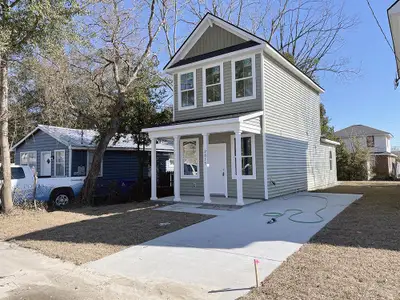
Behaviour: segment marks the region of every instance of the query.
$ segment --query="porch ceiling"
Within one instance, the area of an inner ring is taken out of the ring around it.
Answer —
[[[194,122],[192,119],[186,122],[182,122],[165,126],[156,127],[143,129],[143,132],[147,132],[151,138],[156,138],[178,136],[218,133],[223,132],[235,132],[239,131],[259,134],[261,131],[261,123],[260,118],[263,114],[262,110],[257,112],[240,114],[234,117],[222,119],[213,119],[205,121]]]

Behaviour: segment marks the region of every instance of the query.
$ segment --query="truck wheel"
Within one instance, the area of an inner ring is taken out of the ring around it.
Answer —
[[[71,192],[69,190],[65,189],[59,189],[61,190],[57,190],[52,193],[51,201],[53,205],[54,208],[59,209],[65,208],[71,204],[72,200]]]

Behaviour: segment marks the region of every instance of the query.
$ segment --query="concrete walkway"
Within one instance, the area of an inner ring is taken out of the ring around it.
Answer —
[[[206,299],[234,299],[248,292],[255,284],[253,259],[257,258],[260,262],[259,267],[261,280],[267,276],[292,254],[296,251],[333,218],[352,202],[361,197],[360,195],[326,194],[303,193],[293,196],[284,197],[251,205],[238,210],[220,214],[216,217],[209,220],[166,235],[140,245],[131,247],[123,251],[88,264],[87,266],[107,274],[126,276],[132,280],[179,283],[183,287],[196,285],[200,291],[205,291],[199,298]],[[270,218],[263,216],[264,212],[273,211],[283,212],[287,209],[300,209],[304,211],[303,215],[295,216],[296,220],[310,221],[319,219],[314,213],[327,204],[327,208],[320,213],[324,221],[317,224],[300,224],[288,220],[288,215],[281,217],[275,224],[266,224]],[[319,194],[322,198],[311,197]]]
[[[204,291],[196,287],[187,286],[183,288],[181,284],[174,284],[170,279],[166,285],[160,279],[156,282],[150,281],[143,282],[138,279],[132,280],[125,277],[101,274],[91,269],[47,257],[33,250],[26,249],[10,243],[0,242],[0,299],[15,300],[87,300],[92,299],[101,300],[120,299],[133,300],[146,299],[157,300],[161,298],[168,299],[189,299],[198,298]]]

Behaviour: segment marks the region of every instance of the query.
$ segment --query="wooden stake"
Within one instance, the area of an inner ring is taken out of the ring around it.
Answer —
[[[256,283],[256,287],[259,287],[258,270],[258,267],[257,266],[259,262],[257,259],[254,259],[254,263],[255,275]]]

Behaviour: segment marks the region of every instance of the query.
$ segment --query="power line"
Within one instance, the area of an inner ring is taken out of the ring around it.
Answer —
[[[373,16],[378,26],[386,41],[393,53],[395,52],[393,47],[391,43],[387,37],[381,25],[380,24],[379,20],[378,20],[372,7],[369,0],[366,0],[366,1]]]
[[[368,6],[374,18],[376,23],[385,39],[388,45],[393,53],[398,64],[400,67],[400,60],[397,56],[393,46],[392,47],[392,43],[389,40],[382,27],[371,5],[369,0],[366,0]],[[398,78],[398,73],[395,80],[395,82],[396,86],[400,78]]]

